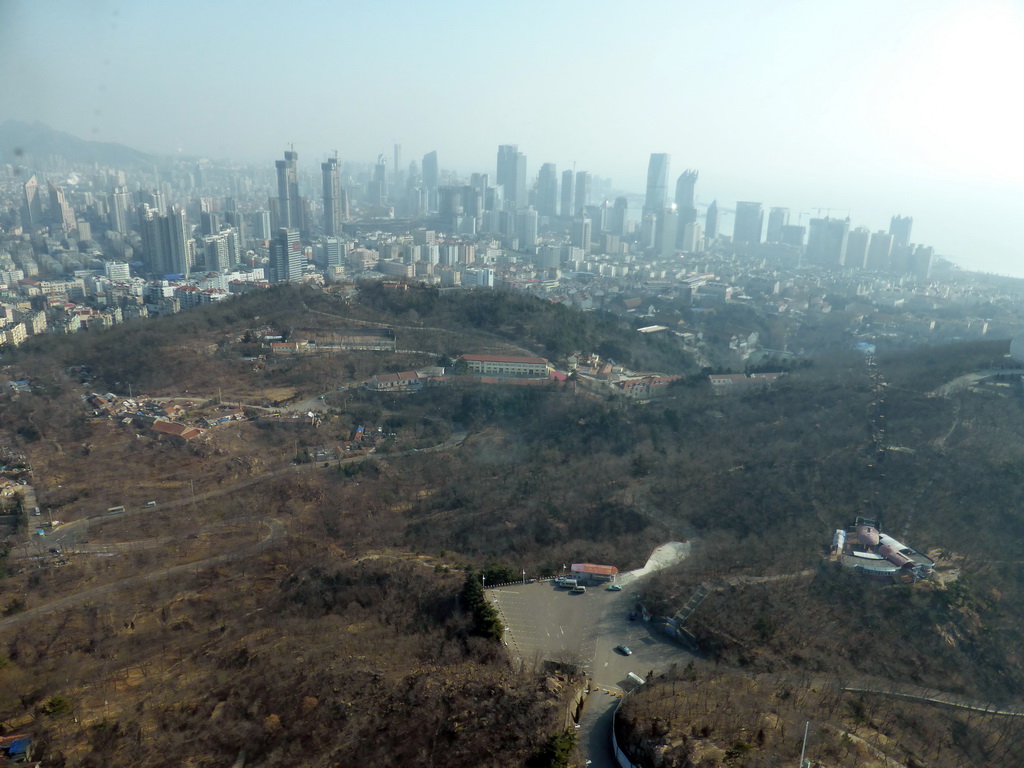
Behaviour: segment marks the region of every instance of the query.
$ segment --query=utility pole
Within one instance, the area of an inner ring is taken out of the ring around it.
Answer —
[[[805,756],[808,737],[809,731],[809,726],[810,722],[808,720],[805,724],[805,731],[801,753],[799,767],[797,768],[806,768]]]

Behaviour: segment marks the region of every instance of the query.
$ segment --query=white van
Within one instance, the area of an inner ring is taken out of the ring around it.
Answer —
[[[576,594],[582,594],[586,592],[586,586],[581,585],[577,585],[571,589],[571,593]]]

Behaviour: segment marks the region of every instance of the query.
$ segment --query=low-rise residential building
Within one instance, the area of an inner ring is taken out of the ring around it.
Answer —
[[[545,358],[520,356],[466,354],[459,358],[466,362],[471,373],[486,376],[503,376],[521,378],[548,378],[549,363]]]
[[[368,388],[378,391],[408,391],[419,388],[423,384],[419,375],[416,371],[406,371],[402,372],[385,374],[378,374],[372,377],[367,385]]]

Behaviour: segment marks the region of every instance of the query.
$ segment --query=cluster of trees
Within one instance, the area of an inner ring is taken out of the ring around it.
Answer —
[[[967,710],[949,710],[879,694],[845,695],[838,685],[806,675],[757,675],[708,670],[704,664],[697,668],[672,669],[648,679],[647,684],[624,700],[616,721],[618,741],[639,765],[655,760],[665,766],[724,765],[746,768],[782,768],[799,763],[805,726],[810,721],[807,757],[811,763],[847,768],[869,765],[933,766],[937,768],[963,768],[980,765],[1014,765],[1024,758],[1024,726],[1017,717],[996,717]]]
[[[461,593],[461,598],[472,619],[472,632],[488,640],[501,641],[504,634],[504,628],[496,608],[486,597],[480,575],[470,571],[466,574],[465,580]]]
[[[415,320],[423,325],[455,329],[471,328],[491,334],[511,343],[524,345],[550,357],[561,357],[577,351],[593,351],[624,364],[673,373],[692,369],[692,362],[675,341],[658,335],[636,334],[634,324],[608,312],[580,312],[561,305],[518,293],[490,291],[442,292],[430,287],[413,288],[407,291],[389,290],[376,281],[360,285],[360,302],[366,307],[386,315]]]

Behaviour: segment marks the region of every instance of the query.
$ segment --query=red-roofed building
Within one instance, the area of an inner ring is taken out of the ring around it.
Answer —
[[[179,438],[186,441],[200,436],[205,432],[198,428],[167,421],[157,420],[151,425],[151,430],[155,432],[159,435],[165,435],[171,437]]]

